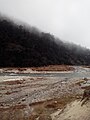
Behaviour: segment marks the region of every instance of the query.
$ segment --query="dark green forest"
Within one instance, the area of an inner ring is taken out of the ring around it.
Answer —
[[[54,36],[49,33],[45,33],[40,31],[33,27],[28,27],[22,24],[17,24],[9,19],[0,17],[0,67],[26,67],[39,66],[56,65],[60,64],[73,65],[90,65],[90,50],[74,44],[67,43],[58,39]]]

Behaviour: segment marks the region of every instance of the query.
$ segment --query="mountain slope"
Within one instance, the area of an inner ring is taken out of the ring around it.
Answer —
[[[23,25],[16,24],[8,19],[0,18],[0,67],[24,67],[39,66],[59,64],[63,64],[80,65],[89,65],[90,63],[90,50],[83,48],[79,46],[65,43],[60,40],[56,40],[58,39],[48,33],[44,33],[39,31],[33,27],[28,28]]]

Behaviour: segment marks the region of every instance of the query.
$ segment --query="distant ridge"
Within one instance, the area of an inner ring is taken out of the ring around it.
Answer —
[[[90,65],[90,50],[73,44],[65,43],[63,41],[59,40],[52,35],[48,33],[41,32],[37,29],[34,27],[25,27],[25,25],[21,25],[17,24],[10,20],[6,18],[2,17],[0,17],[0,67],[26,67],[39,66],[56,65],[60,64],[73,65]]]

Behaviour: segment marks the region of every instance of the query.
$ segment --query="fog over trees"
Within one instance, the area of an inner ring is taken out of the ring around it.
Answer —
[[[16,24],[16,22],[11,21],[11,20],[4,17],[0,17],[0,67],[24,67],[39,66],[56,65],[60,64],[73,65],[90,65],[90,50],[74,44],[69,43],[62,41],[49,33],[45,33],[38,30],[37,28],[33,27],[27,27],[27,25],[23,24]]]

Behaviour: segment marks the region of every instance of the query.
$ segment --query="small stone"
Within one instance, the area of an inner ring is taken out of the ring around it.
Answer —
[[[11,100],[14,100],[14,98],[11,98]]]
[[[28,115],[28,111],[25,111],[25,115]]]
[[[83,79],[86,81],[88,81],[88,79],[86,78]]]
[[[28,96],[28,94],[24,95],[27,96]]]
[[[9,104],[5,105],[9,107],[10,105]]]
[[[56,103],[57,105],[57,101],[53,101]]]
[[[27,98],[22,98],[22,101],[25,101],[26,99]]]
[[[3,107],[4,105],[2,102],[0,105],[1,106]]]
[[[75,97],[78,99],[81,97],[77,96]]]
[[[18,104],[21,104],[21,101],[19,101]]]
[[[69,91],[72,91],[72,89],[69,89]]]

